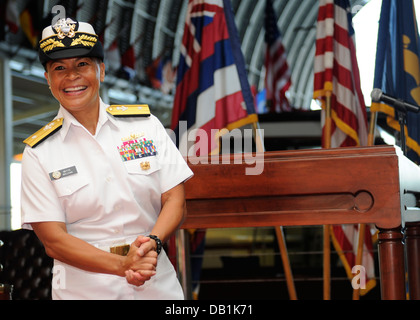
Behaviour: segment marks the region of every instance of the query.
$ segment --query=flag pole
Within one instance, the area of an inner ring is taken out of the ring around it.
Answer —
[[[363,261],[363,255],[364,237],[366,230],[366,225],[364,224],[359,224],[358,231],[358,243],[356,259],[356,265],[362,265]],[[375,136],[375,132],[377,120],[377,113],[376,111],[372,111],[372,107],[371,110],[371,115],[369,128],[368,139],[368,146],[374,146]],[[360,298],[360,289],[353,289],[353,300],[359,300]]]
[[[363,255],[364,237],[366,228],[366,224],[359,224],[358,229],[358,243],[356,259],[356,265],[362,265]],[[354,288],[353,291],[353,300],[359,300],[360,296],[360,288]],[[359,275],[362,276],[364,275]]]
[[[280,252],[281,257],[285,274],[286,281],[290,300],[297,300],[297,296],[294,283],[293,276],[291,269],[288,253],[284,237],[283,226],[279,226],[274,228],[275,230]],[[252,125],[256,147],[257,152],[265,152],[264,142],[259,132],[260,128],[259,127],[259,122],[253,122]]]
[[[330,292],[330,257],[331,253],[330,242],[330,225],[324,225],[323,230],[323,280],[324,278],[323,294],[324,300],[330,300],[331,293]],[[326,90],[326,103],[325,107],[326,115],[325,123],[324,148],[331,149],[331,128],[332,124],[331,111],[331,92]]]
[[[252,126],[253,130],[254,141],[256,145],[256,148],[257,152],[265,153],[265,148],[263,140],[260,134],[260,128],[259,123],[257,120],[256,122],[252,122]]]
[[[374,146],[375,144],[375,132],[377,120],[377,113],[376,111],[372,111],[372,106],[371,109],[371,114],[369,130],[368,137],[368,146]]]
[[[325,129],[324,140],[324,148],[328,149],[331,148],[331,129],[332,125],[331,108],[331,94],[333,94],[329,91],[326,91],[326,96],[325,111],[326,115],[325,120],[325,126],[324,131]]]
[[[275,228],[277,238],[280,250],[281,257],[285,274],[286,281],[288,289],[290,300],[297,300],[297,296],[296,292],[292,273],[289,259],[286,245],[284,237],[283,226],[279,226]]]

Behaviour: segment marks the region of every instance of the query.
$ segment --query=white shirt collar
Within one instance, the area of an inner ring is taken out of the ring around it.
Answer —
[[[60,106],[59,111],[56,118],[64,118],[62,130],[61,128],[60,132],[61,136],[63,140],[64,140],[68,133],[70,128],[72,125],[82,127],[79,121],[68,111],[61,105]],[[96,133],[100,130],[100,129],[108,120],[115,125],[115,119],[107,114],[106,109],[110,106],[103,102],[101,98],[100,99],[99,115]]]

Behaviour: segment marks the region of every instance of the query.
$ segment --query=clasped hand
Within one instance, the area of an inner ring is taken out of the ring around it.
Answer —
[[[144,236],[140,236],[131,244],[130,249],[126,257],[125,264],[126,269],[125,274],[127,282],[131,284],[136,286],[140,286],[150,279],[156,274],[157,260],[158,255],[154,249],[153,241],[149,238]]]

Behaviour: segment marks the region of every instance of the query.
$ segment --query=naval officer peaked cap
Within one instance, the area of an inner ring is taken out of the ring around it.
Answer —
[[[59,19],[55,24],[45,28],[42,33],[42,39],[39,43],[39,58],[41,63],[45,66],[48,61],[60,59],[80,57],[96,57],[103,61],[104,59],[104,52],[103,47],[96,34],[94,29],[89,23],[79,22],[69,18],[65,19]]]

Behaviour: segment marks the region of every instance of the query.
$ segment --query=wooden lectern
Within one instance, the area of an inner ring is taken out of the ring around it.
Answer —
[[[405,222],[401,215],[410,215],[410,223],[417,220],[417,201],[416,192],[420,192],[420,169],[406,158],[394,146],[378,146],[380,147],[327,149],[271,152],[248,155],[243,153],[241,162],[237,160],[238,155],[232,155],[222,163],[222,156],[189,159],[189,164],[195,175],[185,183],[188,215],[181,228],[220,228],[351,224],[375,224],[379,230],[379,253],[381,294],[383,299],[406,299],[403,236],[400,228]],[[265,169],[258,175],[246,175],[246,170],[261,164]]]

